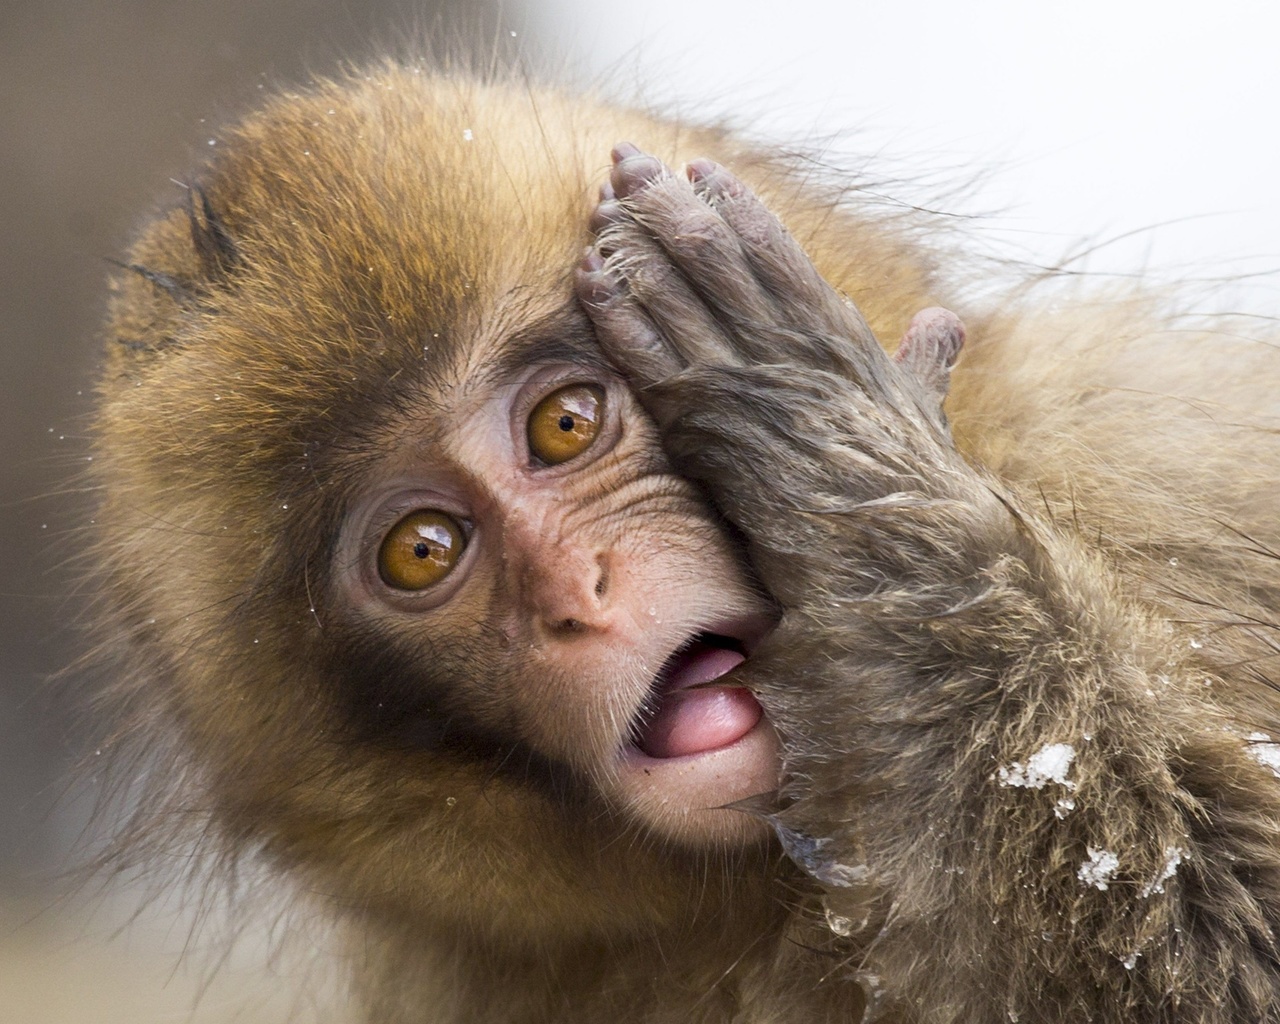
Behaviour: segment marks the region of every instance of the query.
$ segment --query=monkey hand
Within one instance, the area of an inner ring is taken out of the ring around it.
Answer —
[[[760,578],[785,607],[803,607],[822,595],[850,597],[925,566],[936,572],[953,552],[953,537],[904,529],[904,522],[941,503],[968,500],[990,507],[993,497],[953,449],[942,410],[950,372],[965,337],[959,319],[944,309],[918,312],[891,360],[876,341],[857,308],[827,284],[797,242],[754,194],[725,168],[702,160],[689,165],[689,180],[675,176],[658,160],[624,144],[615,151],[615,168],[592,220],[598,242],[577,273],[578,292],[607,351],[628,376],[663,432],[664,445],[681,473],[702,483],[722,511],[747,537]],[[969,576],[971,564],[953,570]]]
[[[884,749],[890,720],[935,717],[928,682],[954,665],[956,652],[939,650],[948,623],[961,622],[970,634],[1011,561],[1023,568],[1038,554],[996,486],[965,463],[951,442],[942,411],[950,370],[964,337],[957,317],[937,308],[916,315],[893,359],[885,353],[855,306],[834,291],[786,229],[746,186],[723,167],[700,160],[690,165],[688,179],[672,174],[660,161],[625,145],[614,150],[615,167],[590,224],[598,239],[577,273],[577,290],[605,349],[624,372],[661,428],[665,448],[679,472],[698,481],[747,541],[752,566],[782,610],[781,622],[739,673],[758,692],[783,740],[789,778],[831,777],[823,798],[784,783],[784,800],[795,800],[785,820],[773,819],[793,858],[820,881],[849,878],[836,863],[824,864],[803,838],[839,836],[836,845],[852,845],[846,808],[855,804],[866,821],[869,801],[849,788],[894,789],[884,781],[901,769],[902,759]],[[966,674],[977,680],[1002,654],[971,643],[964,653]],[[849,716],[839,728],[814,728],[835,713]],[[901,799],[888,800],[895,827],[901,827]],[[842,748],[834,768],[827,744]],[[941,747],[958,749],[959,732]]]

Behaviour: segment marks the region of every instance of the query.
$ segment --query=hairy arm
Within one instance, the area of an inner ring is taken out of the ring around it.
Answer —
[[[843,971],[874,979],[886,1012],[932,1021],[1094,1019],[1103,1021],[1272,1019],[1280,999],[1275,935],[1280,919],[1280,806],[1271,774],[1252,759],[1227,715],[1202,696],[1203,671],[1187,663],[1174,626],[1131,597],[1082,537],[1039,518],[1000,482],[964,460],[951,442],[941,404],[964,331],[946,311],[921,312],[891,359],[854,308],[826,284],[799,246],[745,185],[720,166],[696,161],[682,178],[633,148],[620,147],[609,187],[593,219],[598,243],[578,273],[578,290],[604,344],[660,426],[668,453],[745,536],[757,575],[783,608],[782,623],[743,668],[784,741],[784,779],[772,820],[785,847],[816,886],[809,919],[829,932]]]

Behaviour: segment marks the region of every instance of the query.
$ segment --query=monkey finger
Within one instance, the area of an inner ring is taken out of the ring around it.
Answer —
[[[836,292],[820,274],[807,254],[790,232],[745,183],[721,165],[706,159],[697,159],[688,164],[688,175],[695,191],[709,202],[738,237],[744,257],[755,277],[782,310],[789,324],[796,327],[813,326],[823,333],[834,331],[858,343],[876,344],[874,338],[859,311]],[[816,316],[824,322],[813,323]]]
[[[947,309],[932,307],[920,311],[914,315],[894,355],[894,360],[912,372],[941,405],[949,390],[950,374],[965,340],[965,329],[959,318]]]
[[[651,233],[703,302],[713,309],[717,319],[735,327],[743,342],[750,341],[750,325],[776,321],[778,312],[766,290],[757,282],[735,231],[695,191],[686,179],[673,175],[662,162],[624,142],[614,149],[615,166],[611,178],[615,193],[635,220]]]
[[[615,145],[611,152],[612,168],[607,184],[602,187],[602,198],[626,198],[639,193],[654,182],[675,177],[670,168],[658,158],[644,152],[633,144],[625,141]],[[603,195],[603,189],[607,187],[611,194],[607,197]]]
[[[645,312],[628,293],[626,286],[609,271],[599,253],[592,250],[575,270],[575,293],[595,328],[602,347],[610,358],[640,391],[679,372],[684,365]]]
[[[733,344],[721,323],[656,241],[639,225],[628,219],[611,225],[598,239],[597,248],[606,253],[608,269],[624,281],[633,300],[642,307],[658,331],[686,365],[731,365],[739,361]]]
[[[612,225],[620,223],[625,220],[627,215],[620,202],[611,195],[602,197],[590,216],[588,222],[589,229],[594,235],[599,235]]]

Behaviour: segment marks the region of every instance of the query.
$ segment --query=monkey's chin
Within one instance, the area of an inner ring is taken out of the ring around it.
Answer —
[[[778,789],[780,769],[780,749],[777,735],[767,718],[762,716],[748,732],[729,744],[711,750],[675,757],[652,757],[633,745],[624,752],[617,781],[621,802],[653,831],[673,841],[698,846],[738,846],[765,842],[772,832],[763,821],[725,805]]]

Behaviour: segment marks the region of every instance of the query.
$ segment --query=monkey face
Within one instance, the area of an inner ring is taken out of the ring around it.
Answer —
[[[750,820],[722,805],[777,787],[776,740],[755,699],[731,675],[771,625],[770,607],[746,577],[741,554],[688,483],[672,474],[656,446],[653,427],[620,381],[601,364],[543,363],[536,341],[520,340],[509,353],[527,363],[495,383],[487,369],[421,401],[422,417],[407,417],[370,474],[343,525],[332,577],[358,628],[376,631],[402,658],[396,674],[411,689],[414,663],[433,706],[407,704],[405,714],[452,718],[490,747],[517,749],[571,775],[602,797],[610,811],[667,837],[696,843],[740,840],[754,830]]]
[[[351,903],[512,934],[615,931],[621,921],[684,920],[714,873],[739,885],[773,854],[764,825],[724,805],[777,787],[780,762],[772,727],[732,671],[769,630],[776,611],[751,578],[741,546],[698,490],[671,471],[652,423],[605,359],[571,285],[610,143],[666,129],[631,113],[591,108],[518,89],[442,89],[405,71],[279,101],[226,133],[187,202],[154,221],[139,239],[117,284],[94,470],[102,487],[103,586],[117,609],[109,647],[122,656],[121,703],[140,710],[130,736],[176,740],[180,764],[169,775],[182,823],[198,808],[235,852],[250,846]],[[688,137],[697,152],[717,152],[715,138]]]

